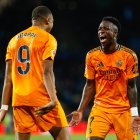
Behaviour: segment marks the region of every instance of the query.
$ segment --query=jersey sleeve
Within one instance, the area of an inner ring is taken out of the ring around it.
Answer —
[[[126,74],[128,79],[130,79],[138,76],[139,75],[138,68],[138,60],[136,55],[134,52],[128,56],[126,70]]]
[[[91,55],[88,53],[86,57],[85,71],[84,76],[88,79],[95,79],[95,71],[94,66],[93,66],[91,61],[92,59],[91,60]]]
[[[10,59],[12,59],[12,39],[8,44],[7,48],[6,57],[6,61]]]
[[[45,46],[45,48],[42,58],[44,60],[50,57],[53,61],[55,56],[56,55],[57,47],[57,42],[55,38],[53,36],[49,35],[49,39]]]

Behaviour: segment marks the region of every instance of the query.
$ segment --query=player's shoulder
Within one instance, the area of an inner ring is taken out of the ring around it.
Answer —
[[[25,31],[29,29],[25,29],[17,33],[13,36],[11,40],[18,39],[18,38],[21,34],[21,37]]]
[[[38,35],[30,31],[32,30],[30,28],[33,26],[29,27],[25,29],[24,29],[17,33],[10,39],[9,43],[16,43],[14,42],[19,41],[17,40],[23,37],[32,36],[30,37],[35,37]]]
[[[125,52],[132,54],[135,53],[133,50],[123,45],[122,44],[120,49]]]
[[[89,51],[88,51],[87,55],[98,54],[100,51],[101,53],[101,47],[99,46],[97,47],[96,47],[92,49]]]
[[[49,35],[49,39],[56,41],[56,39],[52,34],[48,33]]]
[[[120,49],[123,51],[132,55],[133,55],[137,54],[131,49],[123,45],[122,44]]]
[[[43,35],[45,39],[48,38],[48,40],[52,41],[56,41],[56,38],[50,33],[46,31],[39,28],[38,27],[39,37],[43,38],[42,37]]]
[[[10,44],[14,43],[17,38],[17,35],[19,34],[17,34],[15,35],[11,38],[9,42]]]
[[[124,51],[124,52],[130,56],[135,57],[133,58],[137,59],[137,56],[135,52],[131,49],[123,45],[122,44],[120,50]]]

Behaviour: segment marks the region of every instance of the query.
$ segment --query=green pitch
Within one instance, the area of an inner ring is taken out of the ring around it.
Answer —
[[[51,136],[43,135],[32,135],[31,138],[31,140],[40,140],[38,139],[45,140],[53,140]],[[71,140],[86,140],[85,135],[71,135]],[[1,136],[0,134],[0,140],[15,140],[15,136],[13,135],[5,135]],[[116,136],[112,134],[110,134],[110,136],[109,134],[105,140],[117,140]],[[140,136],[139,137],[140,139]]]

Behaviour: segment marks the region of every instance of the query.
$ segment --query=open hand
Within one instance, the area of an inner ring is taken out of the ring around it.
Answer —
[[[71,113],[72,114],[67,115],[67,117],[72,116],[72,118],[69,124],[70,127],[78,125],[81,121],[83,116],[83,113],[79,111],[75,111]]]

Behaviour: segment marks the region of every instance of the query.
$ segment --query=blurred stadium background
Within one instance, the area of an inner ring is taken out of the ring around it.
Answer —
[[[39,5],[46,5],[52,10],[54,17],[54,27],[51,33],[55,36],[58,42],[58,51],[56,56],[54,69],[56,78],[56,84],[58,92],[58,97],[67,115],[77,108],[80,101],[83,87],[85,82],[84,73],[84,66],[86,53],[91,49],[97,46],[99,42],[98,43],[97,32],[98,26],[103,16],[113,16],[117,17],[120,21],[122,28],[121,33],[118,39],[120,44],[126,45],[128,47],[134,50],[137,54],[140,60],[140,17],[139,19],[140,7],[139,9],[140,1],[138,0],[87,0],[89,1],[81,0],[0,0],[0,59],[0,100],[1,98],[2,88],[4,79],[5,61],[6,48],[9,40],[17,33],[22,30],[31,26],[31,12],[33,8]],[[12,112],[11,107],[9,110],[9,115],[3,124],[4,126],[4,133],[13,133]],[[84,115],[83,123],[86,122],[88,115],[92,105],[92,102],[91,102]],[[140,92],[140,77],[137,81],[138,88],[138,92]],[[140,93],[138,99],[139,113],[140,111]],[[1,126],[2,130],[3,132],[3,126]]]

